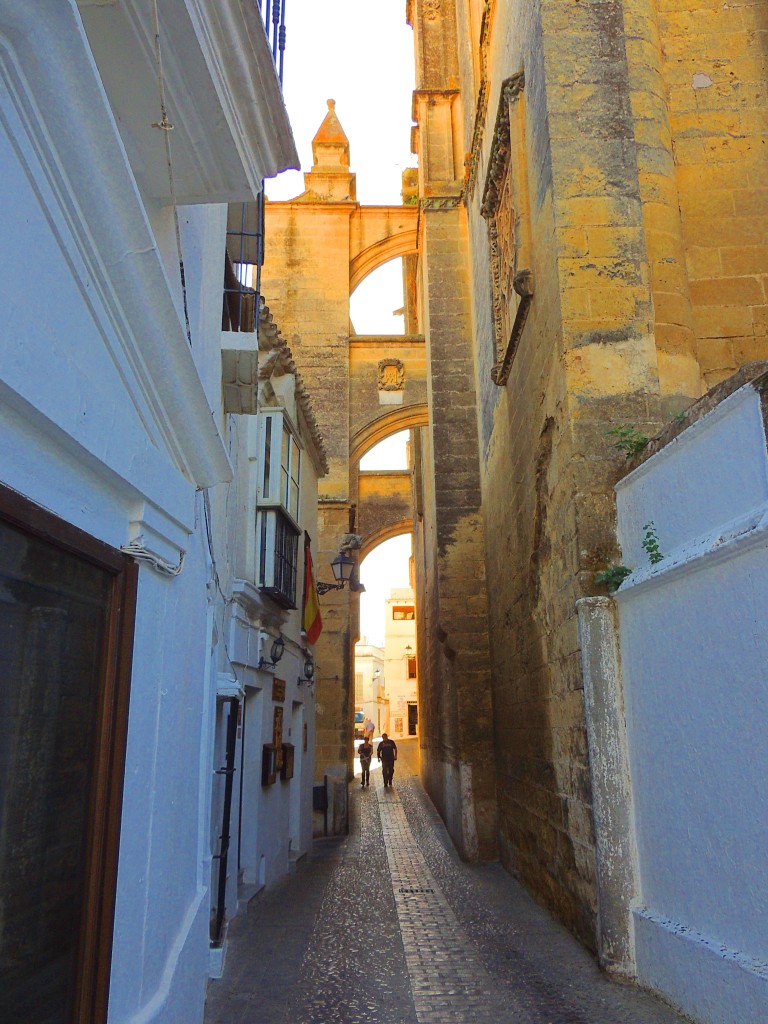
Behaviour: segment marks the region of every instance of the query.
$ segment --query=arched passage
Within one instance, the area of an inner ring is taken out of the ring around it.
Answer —
[[[350,465],[357,466],[361,458],[372,448],[387,437],[400,431],[428,425],[429,420],[427,403],[399,407],[384,413],[371,420],[356,432],[350,440]]]
[[[403,536],[412,533],[413,524],[411,519],[403,519],[379,529],[363,539],[360,550],[360,560],[361,562],[378,546],[388,540],[398,536]]]
[[[349,281],[349,288],[350,294],[356,289],[363,279],[380,266],[396,258],[416,254],[418,250],[417,231],[413,228],[378,240],[353,257],[350,262]]]

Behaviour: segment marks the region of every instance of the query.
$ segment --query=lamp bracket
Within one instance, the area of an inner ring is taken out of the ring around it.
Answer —
[[[326,583],[322,581],[316,581],[316,588],[319,595],[323,595],[328,592],[334,590],[343,590],[345,585],[346,581],[342,581],[337,583]]]

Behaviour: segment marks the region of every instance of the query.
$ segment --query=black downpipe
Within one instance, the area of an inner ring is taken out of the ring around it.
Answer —
[[[226,701],[229,705],[229,713],[227,725],[225,767],[216,770],[216,774],[225,774],[225,787],[221,834],[219,838],[220,848],[217,858],[219,862],[217,905],[213,939],[213,946],[221,946],[226,906],[226,893],[228,858],[230,838],[231,809],[236,746],[239,702],[237,698],[227,698]]]
[[[246,734],[247,703],[244,696],[242,704],[241,729],[241,752],[240,765],[241,775],[239,787],[238,841],[237,850],[237,863],[238,877],[241,870],[242,858],[242,839],[243,805],[244,795],[243,791],[244,779],[244,757]]]

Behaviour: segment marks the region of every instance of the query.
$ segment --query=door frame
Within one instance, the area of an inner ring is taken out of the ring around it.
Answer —
[[[76,962],[72,1024],[106,1024],[111,964],[130,689],[139,566],[125,554],[62,519],[0,483],[0,519],[20,530],[99,567],[112,577],[101,669],[101,682],[96,719],[93,768],[85,846],[85,878]]]

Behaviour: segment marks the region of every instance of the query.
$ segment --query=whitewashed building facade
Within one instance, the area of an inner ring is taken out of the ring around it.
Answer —
[[[385,604],[385,620],[384,669],[386,684],[386,694],[389,704],[389,736],[395,739],[405,739],[418,735],[418,684],[415,609],[415,598],[413,588],[392,588]]]
[[[254,407],[231,412],[222,385],[222,288],[228,204],[255,202],[265,177],[298,163],[272,55],[257,5],[243,0],[112,0],[42,0],[34,4],[0,0],[0,244],[4,256],[0,282],[0,739],[0,1019],[67,1024],[201,1021],[217,907],[223,739],[229,710],[245,705],[245,735],[234,755],[261,759],[268,736],[279,774],[293,745],[293,777],[260,787],[242,801],[251,836],[243,841],[239,820],[231,823],[226,918],[235,910],[237,882],[274,878],[310,841],[301,799],[311,790],[312,702],[297,610],[264,598],[256,533],[261,416]],[[294,442],[302,506],[286,512],[300,603],[302,531],[313,527],[313,492],[325,461],[305,395],[286,349],[272,336],[278,371],[260,388]],[[285,652],[275,668],[258,667],[279,639]],[[237,838],[247,850],[243,869],[231,853]],[[276,674],[286,684],[282,701],[271,689]],[[276,735],[276,706],[283,707],[281,736]]]

